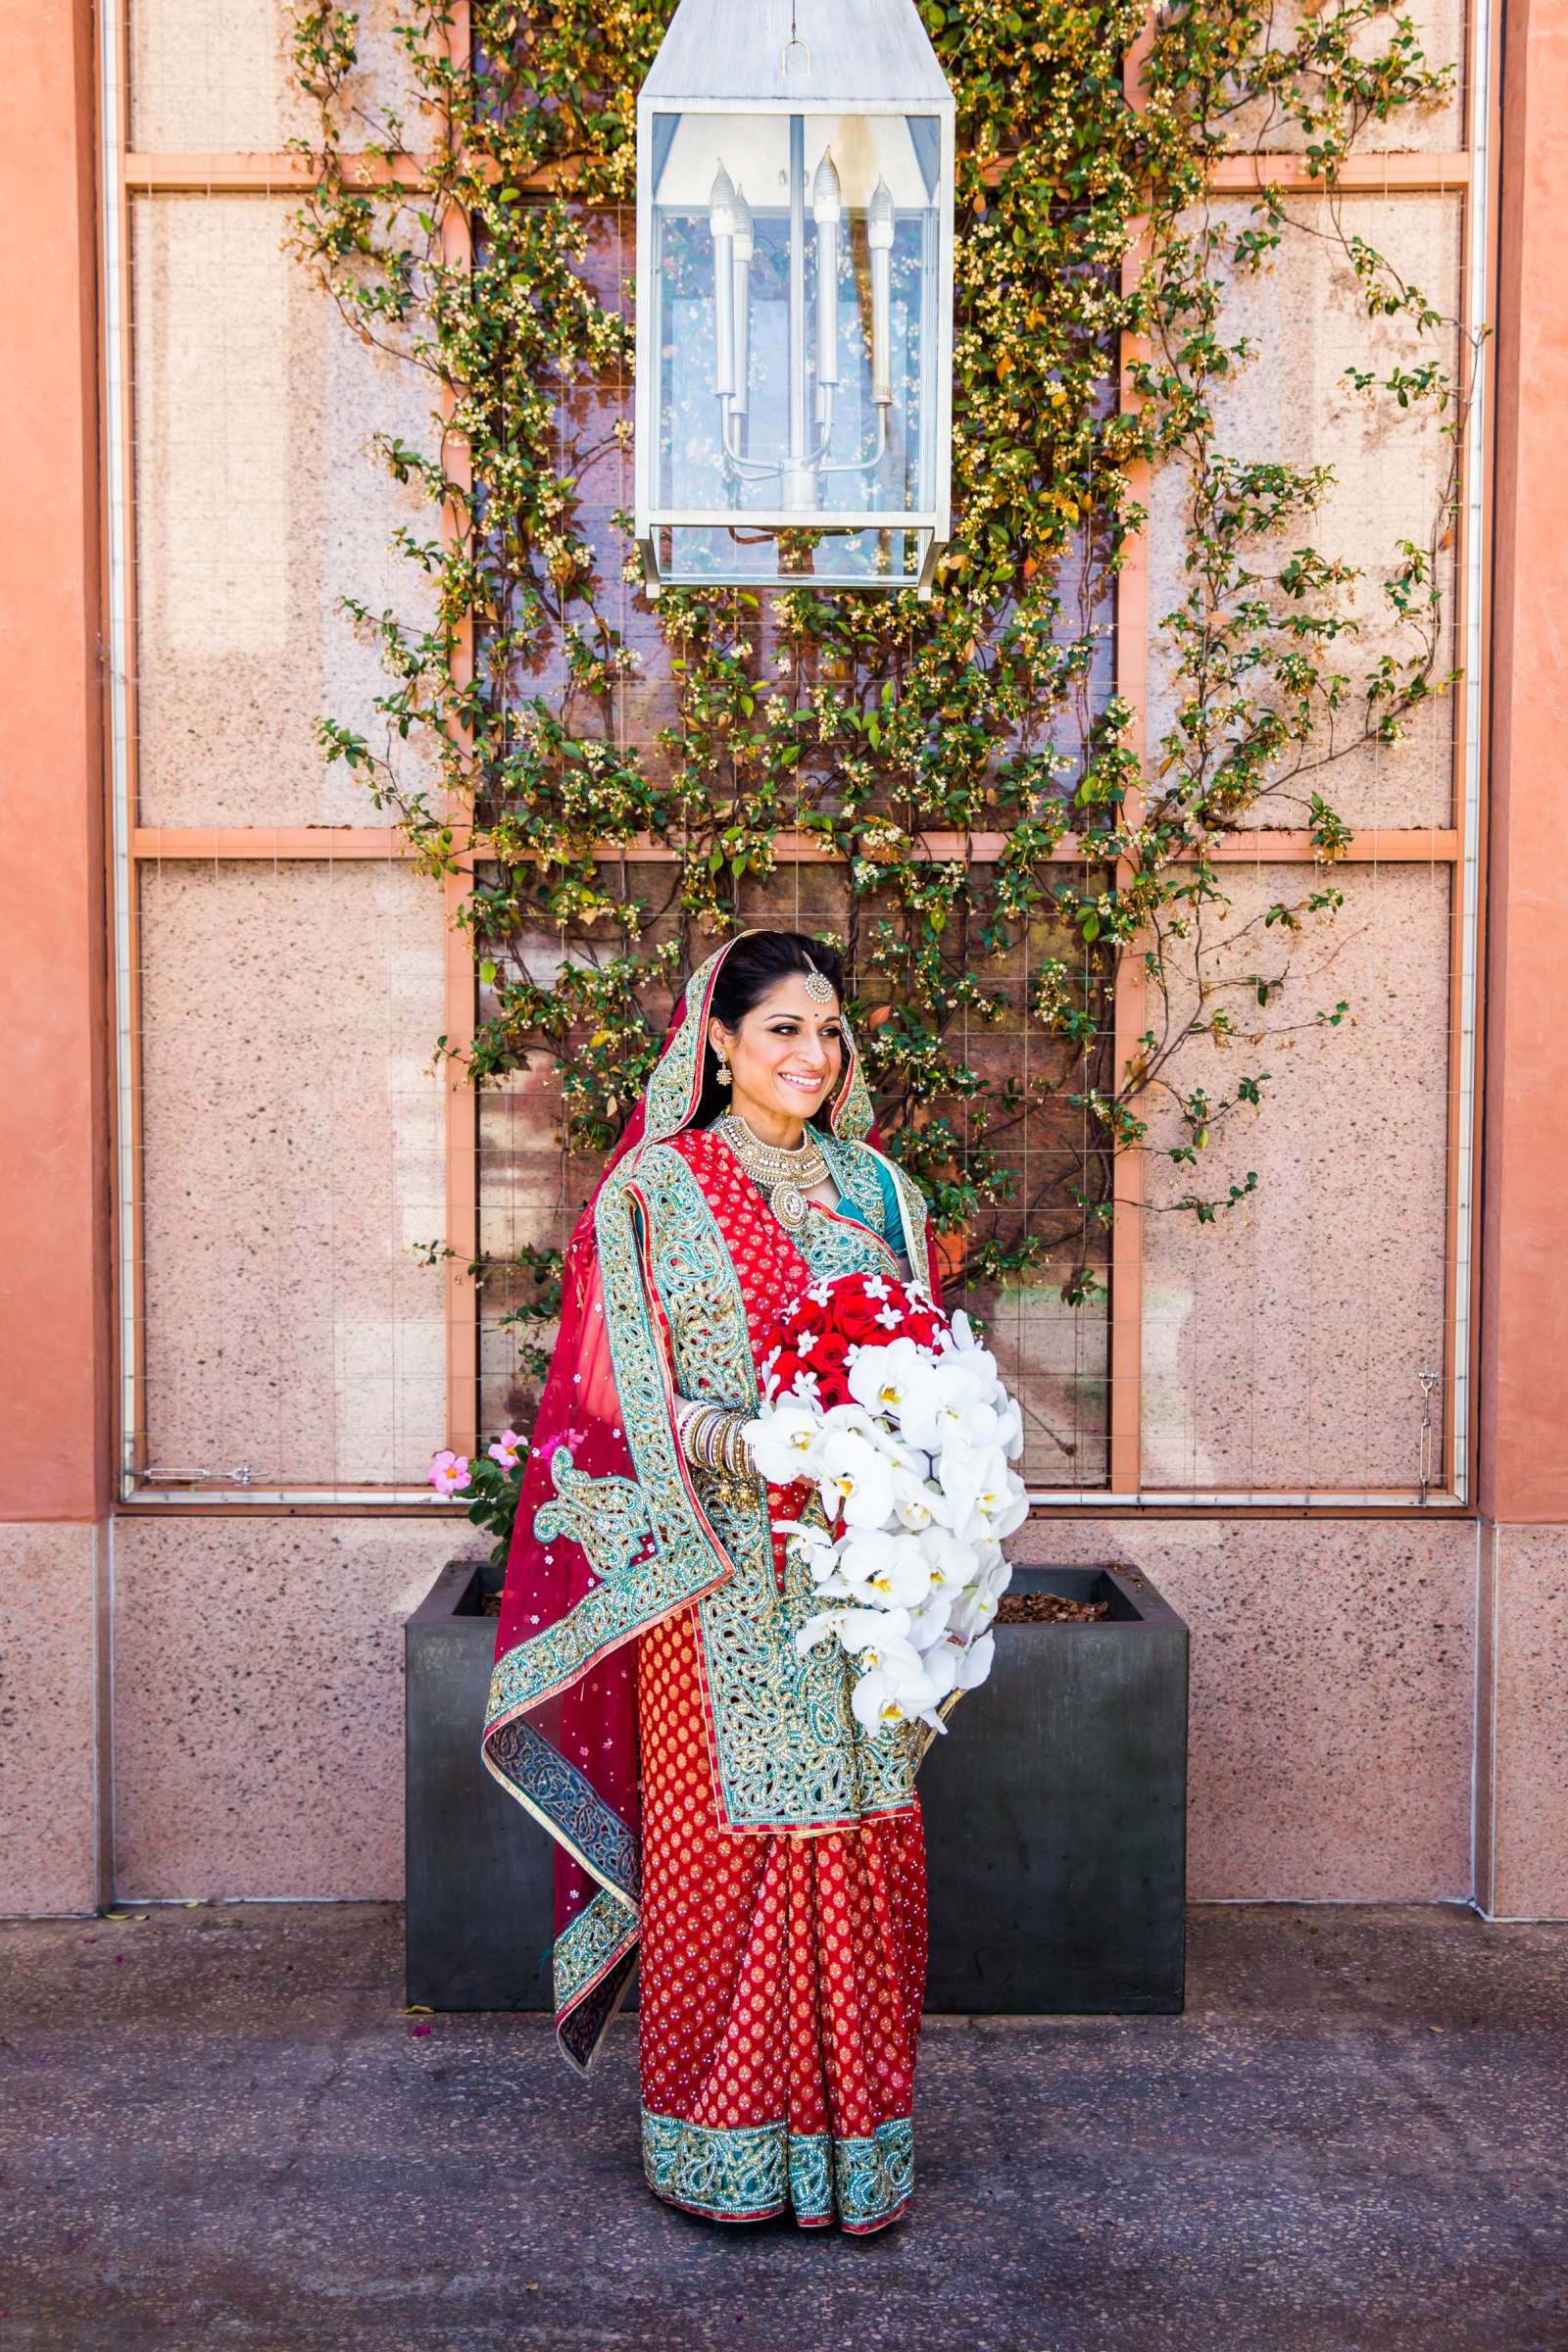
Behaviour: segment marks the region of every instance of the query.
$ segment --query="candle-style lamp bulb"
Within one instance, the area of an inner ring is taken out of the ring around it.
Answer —
[[[734,414],[745,415],[748,405],[749,364],[749,277],[755,251],[755,220],[742,185],[737,183],[734,193],[735,229],[733,234],[732,255],[734,377],[731,406]]]
[[[884,177],[879,176],[866,211],[866,234],[870,265],[872,319],[871,395],[875,405],[891,405],[891,256],[896,224],[895,208]]]
[[[714,301],[715,356],[713,386],[715,395],[726,398],[735,392],[734,267],[733,252],[738,221],[735,186],[720,159],[710,195],[710,226],[714,248]]]
[[[841,183],[829,150],[825,150],[812,181],[812,208],[816,233],[817,377],[818,394],[837,386],[839,379],[838,314],[839,239],[843,209]]]

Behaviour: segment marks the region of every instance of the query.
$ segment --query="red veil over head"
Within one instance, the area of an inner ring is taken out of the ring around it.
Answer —
[[[606,1558],[629,1568],[647,1530],[638,1513],[635,1471],[618,1405],[596,1233],[596,1211],[611,1172],[641,1146],[679,1134],[696,1116],[702,1096],[706,1035],[713,987],[734,938],[695,970],[675,1007],[659,1062],[571,1236],[564,1257],[560,1330],[531,1441],[509,1555],[482,1751],[487,1769],[556,1838],[555,2008],[561,2047],[575,2065],[586,2070],[625,1990],[635,1954],[640,1887],[635,1638],[672,1606],[667,1589],[638,1607],[636,1579],[605,1582]],[[844,1065],[827,1116],[834,1135],[875,1143],[875,1126],[858,1055],[846,1024]],[[724,1581],[731,1569],[715,1549],[708,1580],[680,1593],[678,1607]],[[578,1535],[591,1535],[596,1562],[591,1563]]]

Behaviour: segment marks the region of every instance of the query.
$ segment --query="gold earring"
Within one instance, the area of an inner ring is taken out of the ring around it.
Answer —
[[[732,1072],[727,1060],[721,1053],[717,1057],[715,1073],[716,1081],[721,1087],[728,1087],[732,1082]]]

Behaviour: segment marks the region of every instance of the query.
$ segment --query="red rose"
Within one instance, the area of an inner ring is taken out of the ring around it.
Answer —
[[[855,1344],[859,1344],[885,1335],[877,1320],[880,1305],[872,1299],[859,1296],[844,1299],[835,1318],[834,1329],[838,1335]]]

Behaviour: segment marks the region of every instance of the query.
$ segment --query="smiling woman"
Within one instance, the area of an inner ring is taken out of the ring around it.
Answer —
[[[841,1648],[797,1643],[820,1597],[783,1531],[803,1507],[800,1488],[762,1484],[740,1440],[760,1396],[760,1368],[777,1313],[817,1278],[859,1272],[885,1278],[910,1264],[935,1289],[931,1226],[919,1189],[881,1155],[832,950],[797,933],[744,932],[693,974],[636,1118],[567,1250],[561,1333],[532,1443],[512,1546],[484,1745],[489,1769],[559,1839],[555,2004],[563,2048],[581,2067],[591,2062],[640,1948],[644,2164],[660,2196],[715,2219],[745,2221],[791,2209],[803,2225],[875,2230],[904,2212],[912,2187],[911,2096],[926,1953],[923,1839],[913,1779],[925,1740],[914,1723],[866,1727],[853,1708],[854,1674]]]
[[[725,961],[715,984],[707,1034],[712,1072],[699,1109],[699,1124],[713,1125],[751,1178],[766,1192],[773,1210],[792,1232],[799,1228],[810,1204],[855,1216],[859,1213],[823,1154],[815,1130],[841,1082],[846,1051],[842,964],[835,950],[793,933],[756,931]],[[897,1217],[891,1178],[883,1178],[885,1221],[897,1236]],[[714,1118],[714,1097],[732,1106]],[[908,1271],[908,1259],[896,1248],[902,1272]]]

